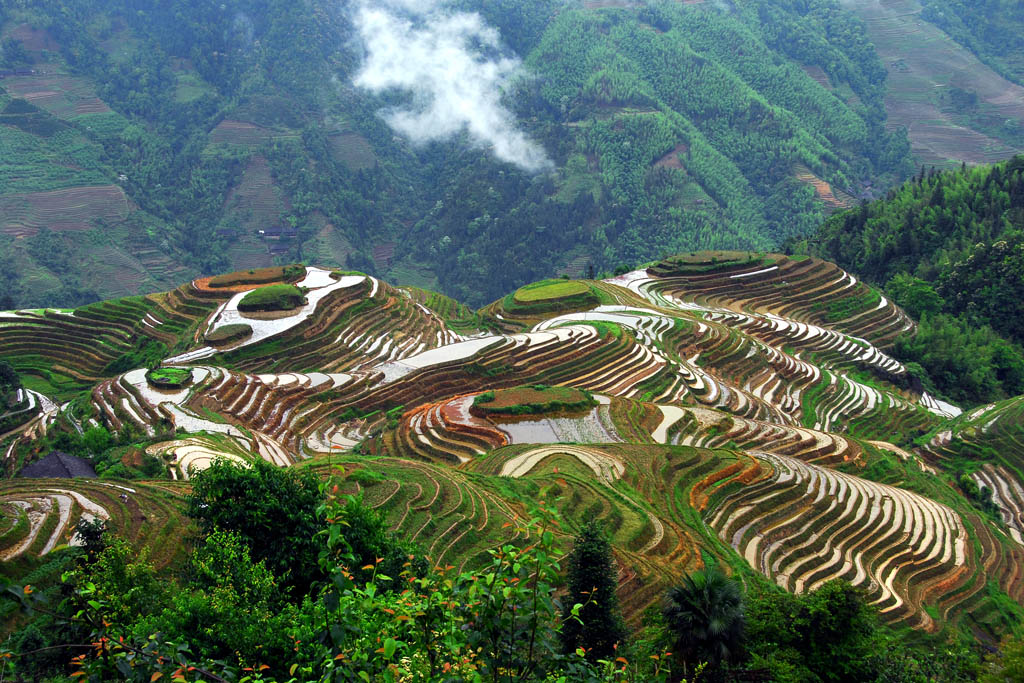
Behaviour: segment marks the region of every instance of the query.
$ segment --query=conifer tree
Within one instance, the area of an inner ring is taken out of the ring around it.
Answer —
[[[562,644],[565,652],[570,652],[581,646],[586,650],[588,659],[593,661],[614,656],[616,644],[623,642],[625,631],[616,593],[617,580],[615,563],[609,542],[599,522],[591,521],[584,526],[575,542],[574,548],[569,558],[568,579],[568,592],[563,613]],[[584,605],[579,614],[579,620],[570,617],[571,608],[577,603]]]

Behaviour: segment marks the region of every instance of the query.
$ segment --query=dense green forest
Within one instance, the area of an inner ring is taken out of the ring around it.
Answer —
[[[1019,84],[1024,84],[1024,5],[1014,0],[923,0],[922,17],[938,26],[959,43],[972,50],[979,58],[1006,78]]]
[[[393,89],[376,95],[352,85],[363,55],[349,12],[316,0],[201,2],[15,0],[0,7],[2,139],[0,198],[32,206],[33,192],[108,185],[127,196],[124,216],[82,217],[88,232],[30,230],[2,248],[3,273],[16,305],[74,304],[104,296],[156,289],[191,275],[300,259],[343,265],[443,291],[477,305],[525,282],[590,266],[599,271],[693,248],[768,248],[817,227],[827,210],[806,178],[814,177],[857,196],[900,180],[912,171],[906,136],[885,128],[885,72],[859,21],[832,0],[757,0],[727,11],[714,6],[655,3],[640,9],[583,9],[555,0],[452,3],[450,8],[478,12],[527,67],[502,99],[527,137],[543,145],[555,170],[532,173],[501,161],[464,137],[418,145],[394,133],[379,112],[409,103],[409,93]],[[43,97],[38,108],[19,97],[73,86],[88,98],[90,89],[110,110],[62,109]],[[259,229],[284,230],[281,240],[264,238]],[[139,252],[158,254],[124,265]]]
[[[1021,276],[1024,271],[1024,157],[1018,156],[1004,163],[943,173],[922,172],[883,199],[830,218],[813,239],[797,242],[797,249],[822,255],[880,285],[921,324],[916,338],[904,337],[896,347],[906,360],[920,364],[943,394],[962,402],[980,402],[1024,393],[1024,293]]]

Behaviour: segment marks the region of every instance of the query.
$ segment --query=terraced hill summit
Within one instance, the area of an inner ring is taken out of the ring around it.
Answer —
[[[39,455],[41,437],[103,425],[120,438],[100,459],[121,458],[101,480],[14,480],[0,485],[0,558],[42,557],[64,543],[76,543],[73,524],[85,515],[105,519],[164,563],[175,562],[187,480],[218,457],[245,463],[258,459],[340,476],[339,492],[361,493],[403,537],[421,543],[435,563],[469,567],[516,532],[510,522],[542,498],[560,511],[568,535],[587,519],[600,518],[612,532],[625,615],[635,623],[671,582],[715,557],[743,576],[758,571],[790,591],[805,592],[840,577],[864,588],[885,619],[934,632],[947,623],[988,639],[1019,617],[1024,593],[1024,457],[1019,399],[966,413],[927,394],[888,350],[898,335],[914,332],[915,322],[877,291],[825,260],[751,252],[686,253],[607,280],[548,280],[523,287],[475,313],[447,297],[414,288],[399,288],[360,273],[291,266],[196,280],[163,294],[109,301],[74,310],[13,311],[0,314],[0,353],[20,374],[26,398],[3,428],[2,447],[9,474]],[[283,285],[302,294],[271,311],[246,312],[240,304],[254,290]],[[111,474],[146,471],[147,481],[115,481]]]

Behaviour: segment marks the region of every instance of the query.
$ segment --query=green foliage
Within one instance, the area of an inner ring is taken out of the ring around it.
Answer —
[[[284,587],[294,589],[296,597],[304,594],[320,575],[317,566],[319,551],[314,537],[324,526],[319,508],[323,499],[316,479],[311,473],[279,468],[258,458],[250,468],[226,460],[219,460],[194,478],[187,513],[206,537],[219,530],[237,533],[248,548],[255,562],[263,562]]]
[[[87,580],[72,584],[79,622],[92,626],[88,641],[95,643],[76,666],[86,680],[156,681],[165,676],[170,680],[269,681],[473,681],[506,680],[596,683],[669,680],[657,662],[632,664],[626,660],[588,662],[582,650],[560,653],[558,604],[554,596],[561,560],[553,534],[534,519],[520,529],[520,536],[537,539],[526,548],[508,544],[490,552],[490,560],[476,572],[456,574],[449,568],[418,576],[407,571],[392,578],[371,567],[367,583],[359,582],[339,559],[355,560],[347,551],[344,523],[334,521],[322,537],[327,541],[322,561],[330,580],[299,607],[287,608],[275,615],[269,609],[274,583],[261,564],[252,564],[238,538],[228,534],[212,535],[193,557],[194,576],[185,592],[176,595],[162,612],[136,622],[114,617],[115,605],[108,591]],[[352,500],[332,502],[327,515],[334,520]],[[213,659],[229,643],[240,643],[242,648]],[[288,648],[276,649],[283,637],[290,643]],[[400,583],[401,591],[388,589]]]
[[[82,437],[82,445],[87,452],[95,456],[101,455],[109,448],[113,445],[113,440],[108,430],[101,426],[94,426],[85,431]]]
[[[278,284],[258,288],[245,295],[238,304],[238,310],[243,311],[283,311],[290,310],[303,304],[305,300],[303,293],[299,288],[288,284]]]
[[[614,659],[617,646],[625,643],[626,633],[616,595],[617,571],[608,539],[599,522],[589,521],[577,536],[572,553],[569,555],[567,584],[568,594],[563,608],[561,638],[563,653],[572,653],[578,648],[583,648],[589,660]]]
[[[962,317],[940,314],[922,319],[915,334],[906,334],[897,338],[894,348],[895,355],[901,359],[918,365],[923,368],[940,393],[958,402],[974,403],[999,399],[1024,393],[1024,352],[1020,345],[1011,343],[1000,337],[988,326],[974,327]]]
[[[153,567],[148,561],[145,551],[134,551],[124,539],[115,539],[96,555],[94,560],[88,567],[72,575],[69,580],[90,587],[90,599],[103,600],[107,617],[120,623],[131,623],[137,619],[157,613],[162,607],[168,596]]]
[[[816,243],[802,246],[877,283],[886,283],[886,291],[913,316],[922,318],[917,340],[903,339],[896,346],[900,359],[918,364],[926,370],[940,393],[964,402],[990,401],[1024,392],[1020,374],[1024,367],[1024,336],[1021,279],[1024,261],[1024,157],[1015,157],[1007,162],[946,173],[924,172],[881,200],[833,217],[821,227]]]
[[[1003,335],[1019,343],[1024,343],[1024,280],[1021,276],[1024,270],[1024,220],[1024,172],[1018,172],[1022,179],[1019,220],[1014,223],[1014,230],[1006,232],[995,242],[980,242],[969,249],[964,257],[958,260],[939,278],[939,291],[949,302],[948,310],[964,314],[970,322],[988,324]]]
[[[872,680],[873,655],[877,654],[877,619],[865,602],[862,593],[845,582],[833,581],[804,596],[798,596],[774,588],[762,587],[750,597],[747,611],[748,639],[754,664],[766,666],[778,681],[847,681]]]
[[[85,553],[86,564],[92,564],[97,561],[98,557],[108,546],[108,540],[106,536],[107,528],[105,520],[96,518],[92,519],[81,517],[75,526],[75,532],[82,542],[82,548]]]
[[[164,609],[136,622],[133,631],[141,638],[157,632],[168,638],[188,642],[194,654],[203,659],[234,661],[243,666],[282,662],[294,646],[286,631],[295,618],[295,608],[284,603],[276,579],[262,562],[255,562],[237,533],[216,531],[205,538],[192,554],[188,564],[186,590],[176,593]],[[279,664],[274,670],[282,676],[287,669]]]
[[[413,543],[401,541],[389,532],[380,513],[365,505],[360,498],[345,497],[343,505],[335,504],[330,507],[330,521],[334,529],[341,529],[341,538],[332,540],[336,545],[337,556],[352,567],[352,574],[356,581],[366,582],[378,573],[391,577],[398,577],[408,567],[414,575],[421,576],[426,573],[427,565],[423,551]],[[329,510],[325,506],[324,515]]]
[[[905,273],[897,273],[887,283],[885,289],[892,296],[895,303],[900,306],[912,317],[918,320],[925,316],[932,316],[940,312],[946,303],[932,285],[919,278],[911,276]]]
[[[981,674],[978,679],[979,683],[1009,683],[1024,680],[1024,637],[1017,636],[1005,640],[1001,645],[1000,652],[991,654],[987,657]]]
[[[0,399],[8,399],[9,395],[18,390],[22,386],[20,377],[11,364],[4,359],[0,359]],[[6,408],[6,405],[0,403],[0,409]]]

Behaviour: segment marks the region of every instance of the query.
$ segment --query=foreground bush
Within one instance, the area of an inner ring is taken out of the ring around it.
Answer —
[[[211,681],[238,683],[253,681],[577,681],[668,681],[667,674],[656,662],[639,667],[622,658],[589,663],[582,648],[564,655],[560,650],[560,606],[554,595],[562,558],[551,531],[537,518],[516,529],[525,546],[509,544],[490,552],[490,561],[477,572],[455,573],[452,567],[440,567],[420,578],[407,570],[394,577],[380,571],[383,561],[353,568],[345,519],[352,519],[353,498],[346,498],[326,505],[329,527],[318,536],[322,546],[320,565],[329,578],[298,607],[273,614],[273,579],[260,563],[254,565],[236,536],[211,536],[193,558],[192,591],[170,598],[170,607],[161,611],[144,608],[144,619],[132,625],[125,602],[118,597],[117,581],[96,584],[81,573],[70,573],[66,578],[75,608],[70,620],[91,630],[86,651],[74,659],[74,678],[84,681]],[[251,654],[236,664],[222,648],[232,642],[236,637]],[[182,633],[175,619],[188,618],[192,637],[166,637],[168,632]],[[270,645],[267,664],[252,658],[262,640]],[[567,612],[567,620],[578,620],[585,604],[575,604]],[[277,641],[283,636],[293,645],[289,654]],[[367,574],[363,583],[353,569]],[[222,632],[230,625],[230,639]],[[3,660],[8,674],[11,661]]]

